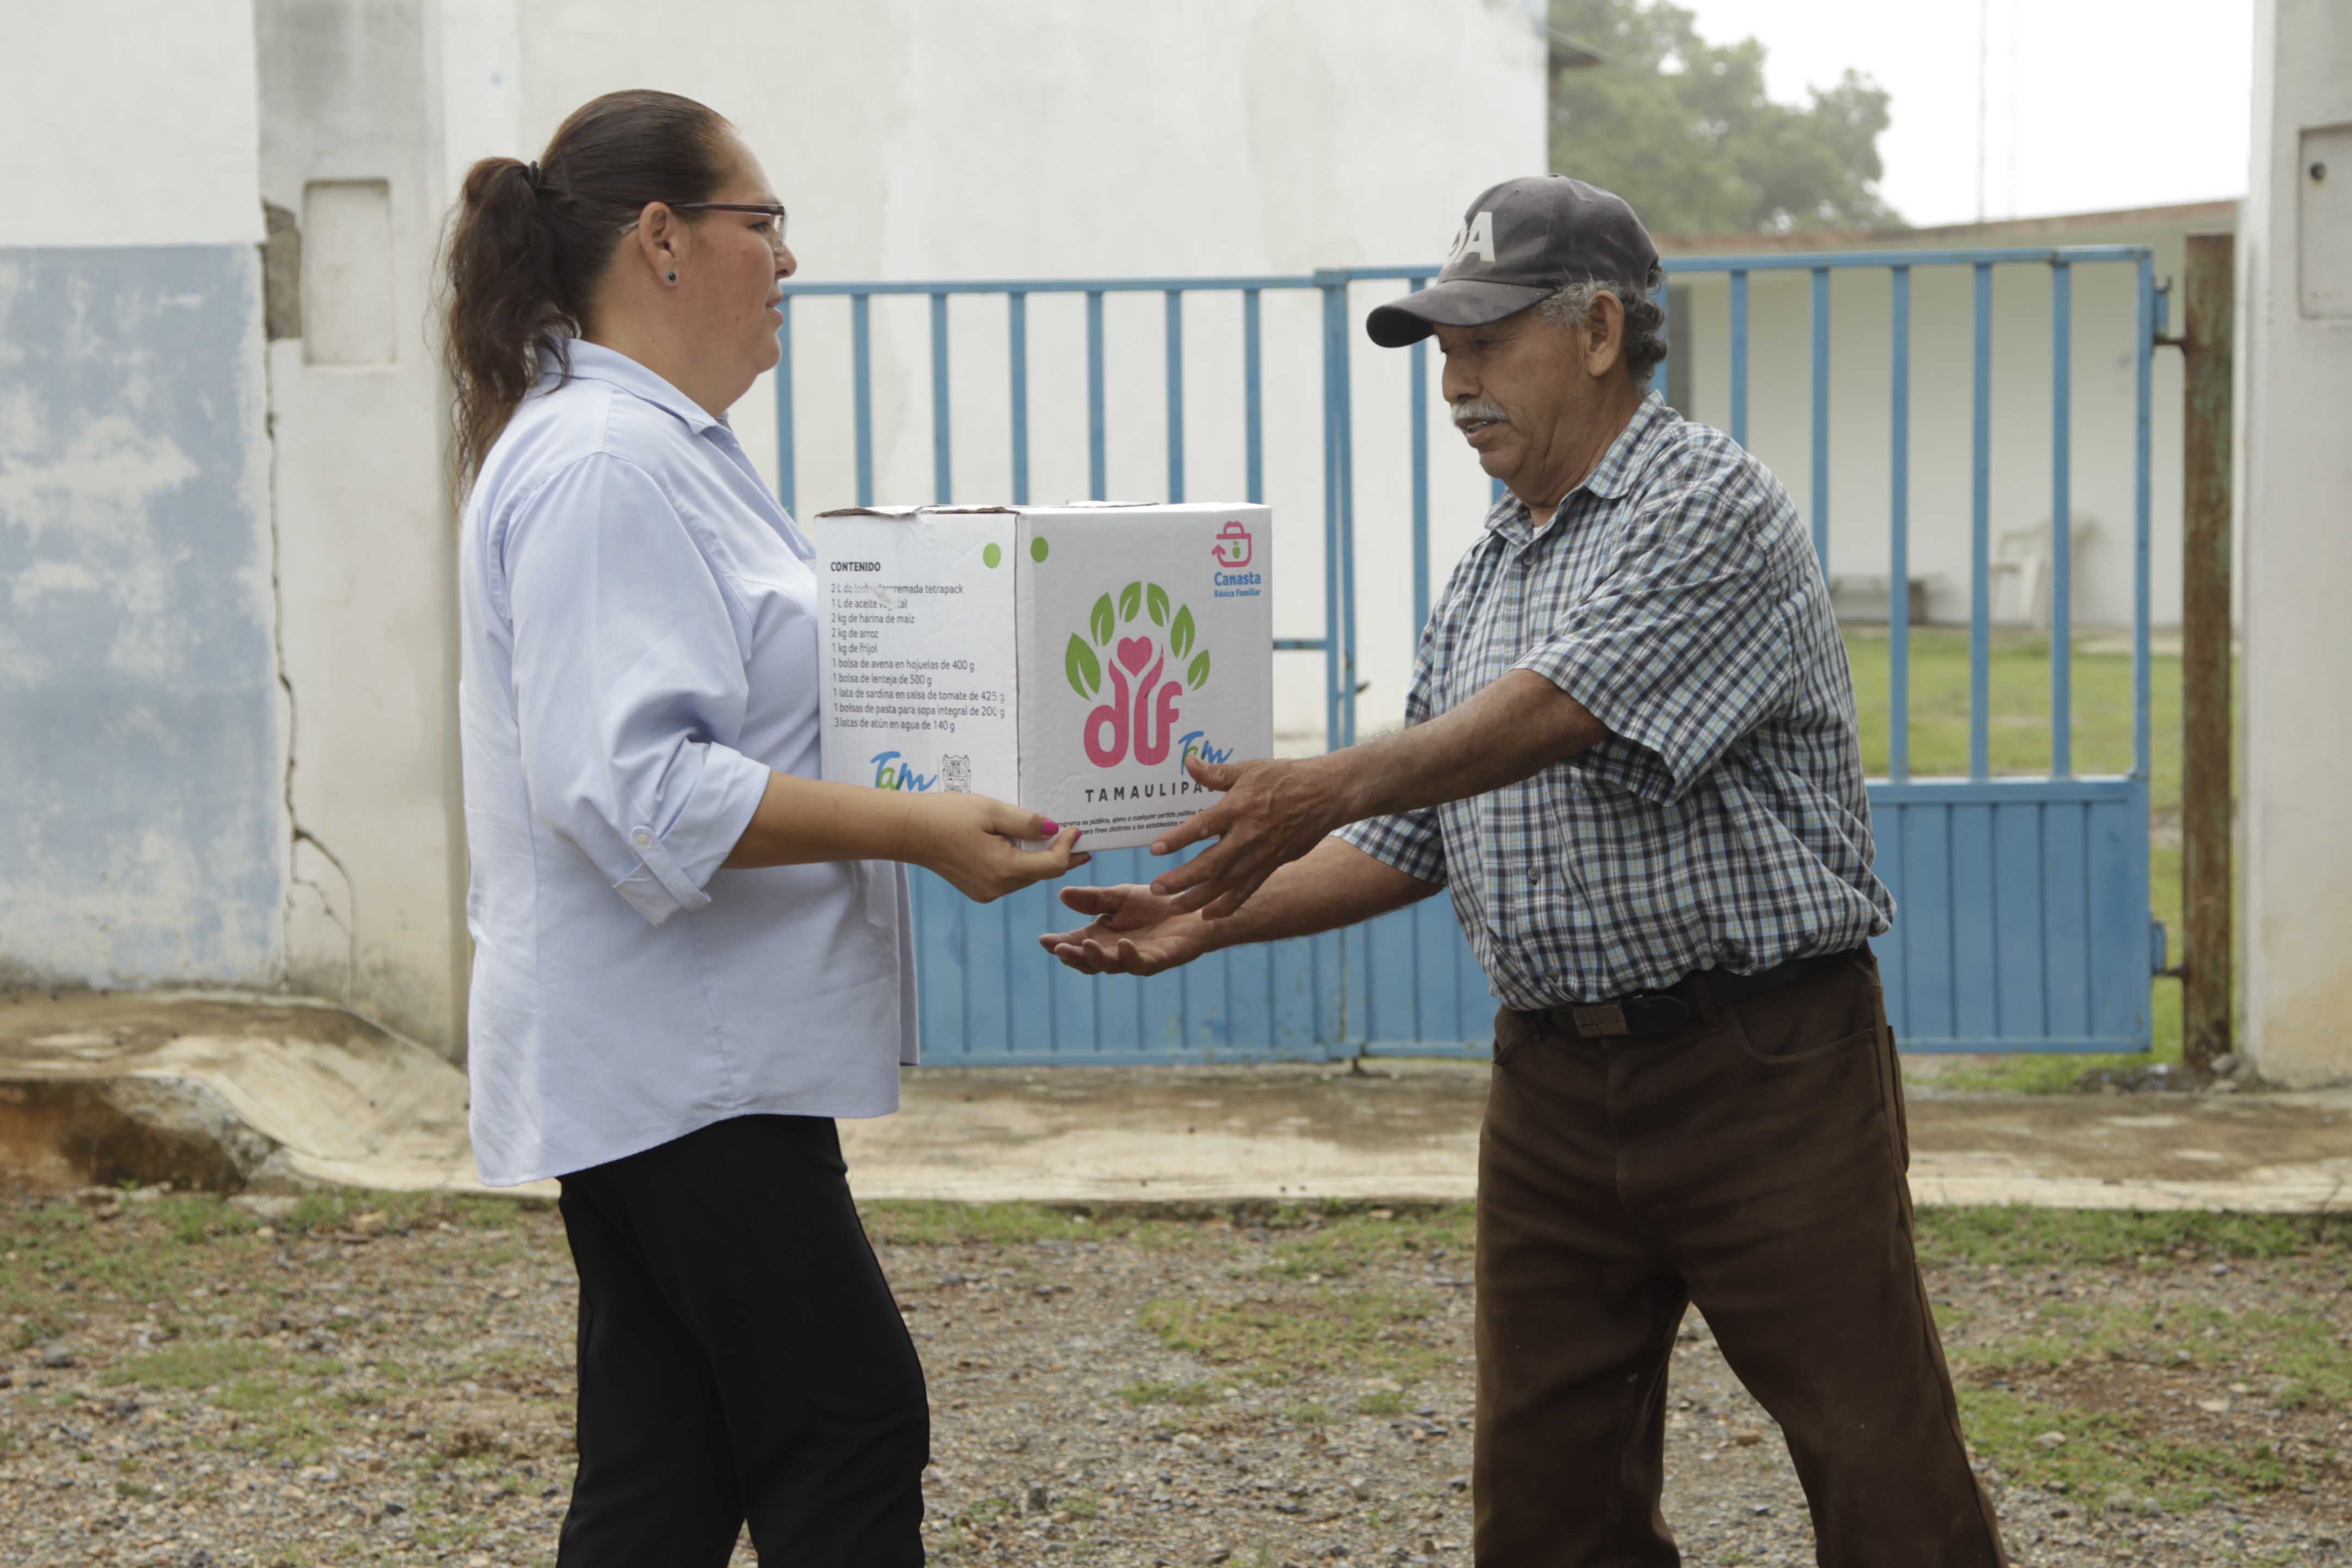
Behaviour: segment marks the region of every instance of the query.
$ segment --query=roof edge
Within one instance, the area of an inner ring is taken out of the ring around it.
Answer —
[[[1663,255],[1754,252],[1797,252],[1867,247],[1876,248],[1947,246],[1954,241],[2128,227],[2182,227],[2235,231],[2242,198],[2233,197],[2200,202],[1995,220],[1988,222],[1894,229],[1799,230],[1779,235],[1758,232],[1660,233],[1653,237]]]

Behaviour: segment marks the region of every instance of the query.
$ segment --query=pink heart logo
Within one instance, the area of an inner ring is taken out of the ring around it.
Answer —
[[[1118,643],[1117,652],[1119,662],[1130,672],[1140,672],[1150,658],[1153,649],[1152,640],[1145,637],[1123,639]]]

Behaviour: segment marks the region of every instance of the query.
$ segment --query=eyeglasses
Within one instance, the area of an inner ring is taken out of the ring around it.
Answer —
[[[787,219],[787,209],[782,204],[749,204],[713,202],[666,203],[674,211],[722,211],[763,214],[775,220],[774,243],[781,247],[783,241]],[[635,227],[639,219],[633,218],[629,223],[621,226],[620,232],[625,234]]]

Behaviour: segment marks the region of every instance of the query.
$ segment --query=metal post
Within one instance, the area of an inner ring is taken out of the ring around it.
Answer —
[[[1087,292],[1087,336],[1090,500],[1108,500],[1107,479],[1104,353],[1104,292],[1098,289]]]
[[[2232,921],[2231,464],[2234,266],[2231,234],[2192,234],[2187,240],[2184,334],[2183,876],[2185,940],[2183,1040],[2186,1064],[2200,1072],[2231,1049],[2233,972]]]
[[[871,358],[870,294],[859,293],[852,296],[853,367],[856,505],[870,506],[874,502]]]
[[[1812,406],[1811,510],[1812,537],[1819,566],[1826,578],[1829,562],[1830,468],[1830,328],[1829,270],[1825,268],[1815,268],[1811,276],[1811,397]]]
[[[2150,610],[2151,562],[2152,351],[2157,335],[2161,332],[2159,295],[2156,291],[2152,254],[2142,253],[2138,261],[2138,302],[2136,325],[2134,517],[2134,639],[2133,643],[2134,731],[2134,776],[2145,784],[2152,779]]]
[[[796,455],[794,432],[793,380],[791,299],[788,295],[777,303],[782,321],[778,330],[780,354],[776,384],[776,411],[778,447],[779,503],[788,514],[793,512],[796,497]]]
[[[1323,647],[1326,666],[1327,749],[1337,750],[1346,744],[1341,711],[1341,650],[1343,639],[1340,619],[1339,434],[1344,394],[1336,380],[1344,329],[1344,309],[1335,305],[1335,289],[1323,285],[1322,358],[1323,362],[1324,555],[1325,576]]]
[[[1981,782],[1990,774],[1990,455],[1992,279],[1990,264],[1979,262],[1974,266],[1971,468],[1971,563],[1969,777]]]
[[[1651,300],[1660,309],[1663,318],[1662,330],[1666,333],[1671,345],[1673,327],[1667,287],[1664,279]],[[1661,360],[1654,365],[1650,381],[1650,390],[1656,393],[1664,400],[1668,395],[1668,364],[1666,360]]]
[[[2072,673],[2071,378],[2071,267],[2060,261],[2052,266],[2053,397],[2052,426],[2052,574],[2050,583],[2051,774],[2063,779],[2072,774]]]
[[[1416,341],[1410,350],[1411,492],[1412,499],[1413,624],[1416,638],[1428,618],[1431,595],[1429,531],[1429,431],[1427,339]],[[1423,286],[1422,279],[1412,280],[1412,291],[1419,291]]]
[[[1748,273],[1744,269],[1734,269],[1729,278],[1730,321],[1731,435],[1735,442],[1745,447],[1748,444]]]
[[[949,349],[948,339],[948,295],[943,291],[931,294],[930,322],[935,500],[943,506],[952,500]]]
[[[1244,358],[1245,486],[1247,499],[1255,505],[1264,501],[1260,290],[1254,288],[1244,290]]]
[[[1169,289],[1164,295],[1167,421],[1168,501],[1174,502],[1184,500],[1184,458],[1181,289]]]
[[[1013,491],[1014,505],[1024,506],[1029,502],[1029,460],[1027,374],[1026,294],[1017,291],[1008,292],[1008,319]]]
[[[1910,776],[1909,715],[1909,552],[1908,522],[1910,408],[1911,275],[1909,267],[1892,268],[1890,398],[1890,710],[1889,778],[1895,783],[1907,782]]]
[[[1343,745],[1356,744],[1359,679],[1352,459],[1352,374],[1349,363],[1349,290],[1344,281],[1336,289],[1334,303],[1338,428],[1336,460],[1339,487],[1339,572],[1340,576],[1343,695]]]

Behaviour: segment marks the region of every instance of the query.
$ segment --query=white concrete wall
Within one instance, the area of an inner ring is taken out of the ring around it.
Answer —
[[[0,41],[0,148],[6,148],[7,200],[0,205],[0,247],[142,246],[251,243],[261,238],[261,216],[253,197],[256,122],[251,0],[177,0],[164,7],[145,0],[79,0],[69,5],[11,5]]]
[[[89,0],[73,5],[11,6],[0,51],[0,147],[6,148],[7,200],[0,205],[0,796],[8,802],[12,849],[0,862],[0,983],[275,984],[283,970],[283,725],[273,641],[268,473],[251,8],[248,0],[190,0],[171,6]]]
[[[300,225],[301,333],[269,344],[286,688],[291,713],[293,850],[288,900],[288,982],[292,988],[334,1000],[455,1055],[460,1047],[468,954],[462,918],[463,843],[452,713],[456,675],[451,509],[444,467],[444,391],[429,333],[433,258],[446,202],[439,0],[257,0],[261,196]]]
[[[451,1054],[463,1050],[463,826],[456,792],[450,500],[441,486],[446,396],[431,360],[430,254],[466,165],[492,152],[532,156],[571,109],[603,90],[649,85],[699,97],[738,121],[790,201],[805,277],[840,279],[1284,271],[1437,254],[1466,198],[1493,177],[1542,167],[1542,46],[1520,1],[1226,0],[1182,7],[1090,4],[680,4],[658,16],[611,0],[257,0],[244,90],[259,95],[260,194],[303,225],[303,335],[269,345],[291,764],[285,959],[289,984],[345,1002]],[[1311,635],[1322,620],[1317,307],[1305,297],[1267,301],[1267,479],[1285,513],[1283,630]],[[851,500],[845,307],[811,301],[798,309],[800,511]],[[1034,496],[1078,496],[1087,489],[1081,307],[1070,300],[1032,309]],[[885,498],[931,494],[928,324],[919,305],[877,310],[877,487]],[[1112,303],[1112,492],[1157,497],[1167,489],[1157,296]],[[1003,306],[971,303],[956,311],[955,489],[966,498],[1008,493]],[[1238,300],[1192,309],[1189,494],[1240,494]],[[734,413],[754,458],[775,474],[775,394],[765,379]],[[1321,730],[1320,660],[1292,656],[1293,727]],[[1404,634],[1382,638],[1368,702],[1402,694]],[[1483,479],[1457,458],[1455,520],[1482,510]],[[1402,593],[1398,575],[1367,572],[1368,603]]]
[[[2257,8],[2252,192],[2240,234],[2245,710],[2243,993],[2246,1046],[2264,1077],[2299,1084],[2352,1078],[2352,819],[2344,807],[2352,775],[2352,722],[2346,722],[2342,671],[2352,666],[2352,619],[2343,595],[2352,583],[2352,314],[2314,314],[2305,290],[2323,273],[2352,282],[2352,248],[2341,228],[2307,251],[2304,226],[2323,200],[2341,203],[2345,193],[2316,181],[2302,148],[2306,132],[2352,124],[2352,14],[2339,0],[2263,0]],[[2352,178],[2352,161],[2329,164],[2324,184]]]
[[[1438,258],[1469,198],[1492,181],[1545,167],[1543,45],[1519,0],[1213,0],[1174,6],[1128,0],[898,0],[845,7],[797,0],[764,7],[751,37],[736,0],[686,0],[652,27],[624,0],[520,0],[523,145],[535,150],[571,108],[605,89],[652,85],[702,99],[740,124],[793,209],[790,237],[806,280],[1046,278],[1265,273]],[[1276,508],[1277,634],[1315,636],[1322,626],[1319,314],[1312,293],[1265,299],[1266,499]],[[1367,433],[1358,438],[1367,721],[1401,704],[1410,655],[1409,578],[1402,563],[1403,361],[1355,337]],[[1161,301],[1156,294],[1110,298],[1107,312],[1109,495],[1147,500],[1168,495]],[[795,304],[796,509],[803,517],[854,500],[846,304],[813,299]],[[1029,342],[1032,500],[1078,498],[1088,492],[1083,300],[1033,300]],[[1239,299],[1227,295],[1186,305],[1186,495],[1202,500],[1244,494]],[[969,501],[1011,495],[1004,304],[974,299],[951,310],[953,494]],[[877,500],[933,497],[928,307],[914,300],[877,302],[874,370]],[[1474,463],[1440,445],[1438,580],[1475,529],[1486,492]],[[1278,727],[1320,739],[1324,689],[1318,656],[1283,655]],[[772,376],[734,411],[748,448],[772,476],[776,448]],[[1384,290],[1358,290],[1356,321]]]

